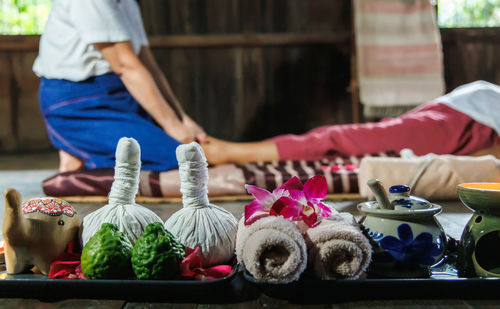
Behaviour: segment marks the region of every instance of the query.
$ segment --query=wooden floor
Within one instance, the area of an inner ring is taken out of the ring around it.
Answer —
[[[163,303],[128,303],[124,301],[114,300],[73,299],[55,302],[43,302],[33,299],[20,299],[10,298],[0,299],[0,308],[87,308],[91,307],[102,308],[263,308],[297,308],[301,307],[314,308],[384,308],[388,307],[407,308],[494,308],[499,307],[499,301],[481,300],[466,300],[454,299],[432,300],[423,300],[424,295],[416,295],[414,300],[362,301],[345,302],[337,304],[311,305],[307,306],[292,304],[260,294],[247,301],[235,304],[193,304],[185,303],[181,304]],[[41,188],[41,181],[55,173],[54,165],[49,165],[48,169],[26,170],[0,170],[0,190],[10,187],[14,187],[20,191],[24,199],[43,195]],[[470,212],[457,201],[439,203],[443,206],[443,211],[437,218],[450,236],[459,239],[463,228],[470,216]],[[181,203],[155,203],[143,205],[154,211],[164,220],[181,207]],[[224,207],[238,218],[242,217],[244,206],[249,201],[233,201],[229,202],[218,202],[217,205]],[[347,211],[359,218],[360,214],[357,210],[356,206],[359,201],[329,201],[338,211]],[[75,203],[74,205],[82,217],[100,207],[104,203]],[[0,203],[0,220],[3,215],[4,203],[3,198]],[[0,165],[9,165],[5,160]],[[26,163],[25,167],[31,165]],[[352,291],[356,293],[361,291]]]

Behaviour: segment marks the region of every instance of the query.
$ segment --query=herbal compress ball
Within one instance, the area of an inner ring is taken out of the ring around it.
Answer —
[[[144,233],[137,241],[133,249],[132,258],[132,265],[134,272],[138,279],[143,279],[164,280],[174,278],[180,271],[179,265],[185,256],[184,246],[169,232],[165,230],[162,223],[154,223],[148,225]]]
[[[203,150],[199,144],[194,142],[177,146],[176,154],[179,165],[180,188],[182,195],[183,208],[172,215],[165,223],[165,228],[174,234],[184,245],[194,249],[197,245],[201,250],[200,255],[203,267],[228,263],[234,258],[237,228],[237,220],[230,212],[209,202],[207,194],[208,172],[206,159]]]
[[[129,277],[131,273],[131,266],[132,246],[130,242],[115,224],[108,223],[104,223],[101,228],[96,234],[92,236],[83,249],[81,259],[81,267],[84,274],[88,279],[124,279]]]
[[[141,164],[140,157],[141,153],[139,144],[135,139],[123,137],[119,140],[116,151],[115,174],[113,183],[109,195],[109,204],[87,215],[83,221],[83,227],[82,240],[84,245],[99,229],[103,223],[107,222],[116,224],[133,245],[138,238],[142,235],[146,226],[151,223],[158,222],[163,222],[159,216],[147,208],[135,203],[135,197],[138,191],[139,183],[139,176]]]

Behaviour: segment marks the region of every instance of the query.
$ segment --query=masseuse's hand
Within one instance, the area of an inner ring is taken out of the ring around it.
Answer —
[[[195,139],[198,143],[205,143],[209,140],[207,140],[207,135],[203,129],[193,120],[186,114],[184,114],[182,119],[182,123],[188,128],[189,128]]]
[[[177,118],[173,119],[171,119],[164,127],[163,125],[163,130],[169,135],[175,139],[182,143],[189,143],[195,140],[196,136],[193,134],[192,130]]]

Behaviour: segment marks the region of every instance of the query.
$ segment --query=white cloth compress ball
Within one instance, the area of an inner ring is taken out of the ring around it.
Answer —
[[[222,208],[209,203],[207,192],[208,173],[206,159],[203,151],[199,144],[193,143],[177,146],[176,154],[179,165],[180,189],[182,196],[183,208],[172,215],[165,223],[165,228],[173,234],[186,246],[191,248],[200,247],[202,263],[203,266],[208,266],[228,263],[234,255],[237,229],[237,220],[231,213]]]
[[[158,222],[163,222],[160,217],[150,210],[142,206],[135,203],[135,197],[138,191],[139,181],[139,176],[141,164],[140,159],[140,147],[136,139],[123,137],[119,140],[116,151],[116,157],[114,181],[110,190],[108,204],[84,217],[82,237],[83,245],[85,245],[93,235],[99,231],[103,223],[113,223],[117,225],[120,231],[124,233],[133,245],[142,234],[148,224]]]

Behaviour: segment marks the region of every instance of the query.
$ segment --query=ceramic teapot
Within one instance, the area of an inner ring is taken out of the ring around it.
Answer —
[[[388,197],[381,183],[377,180],[370,180],[369,184],[377,200],[365,202],[358,205],[358,209],[366,216],[360,222],[377,247],[374,251],[372,264],[376,269],[413,269],[414,273],[428,274],[429,267],[438,263],[442,260],[446,244],[446,236],[442,227],[434,216],[442,211],[440,206],[429,202],[421,198],[410,195],[410,188],[405,185],[391,186]],[[398,276],[393,270],[391,275]]]

